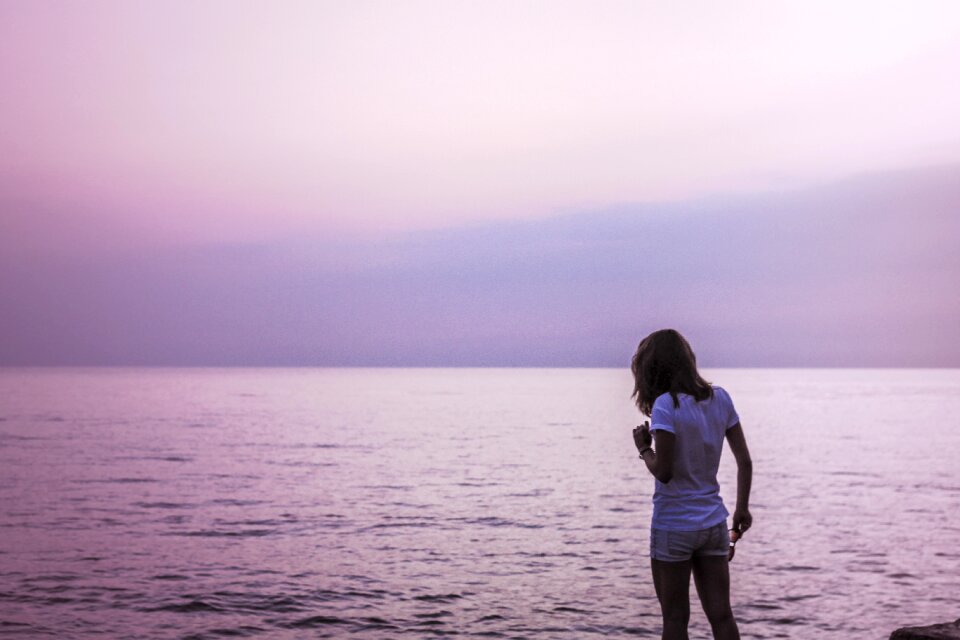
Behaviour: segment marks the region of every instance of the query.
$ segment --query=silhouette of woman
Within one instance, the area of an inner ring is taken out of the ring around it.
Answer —
[[[650,543],[652,575],[663,618],[663,640],[686,640],[690,608],[689,589],[691,571],[703,609],[718,640],[741,638],[730,605],[728,564],[733,549],[726,523],[729,514],[719,494],[717,475],[724,439],[728,441],[738,466],[737,502],[732,524],[733,540],[743,535],[753,523],[748,504],[752,478],[752,463],[739,418],[727,391],[704,380],[697,371],[695,356],[688,342],[676,330],[668,329],[653,332],[641,341],[631,364],[635,382],[633,395],[639,410],[651,420],[633,430],[634,441],[648,470],[655,478]]]

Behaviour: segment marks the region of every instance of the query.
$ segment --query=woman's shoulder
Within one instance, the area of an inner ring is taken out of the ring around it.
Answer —
[[[670,392],[664,392],[655,398],[652,407],[671,410],[675,409],[674,408],[674,403],[673,398]]]
[[[726,402],[732,402],[731,396],[722,386],[711,384],[711,387],[713,391],[714,398],[719,398]]]

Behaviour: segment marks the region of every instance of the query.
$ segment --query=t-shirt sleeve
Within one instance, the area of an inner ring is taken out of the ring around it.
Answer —
[[[720,389],[725,400],[726,408],[725,430],[728,430],[740,422],[740,418],[734,406],[732,399],[726,390]]]
[[[665,431],[675,434],[674,417],[675,410],[672,398],[669,394],[663,394],[656,399],[652,408],[651,415],[651,431]]]

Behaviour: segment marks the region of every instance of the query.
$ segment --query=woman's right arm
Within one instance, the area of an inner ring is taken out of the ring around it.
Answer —
[[[749,501],[752,479],[752,462],[742,428],[739,421],[726,431],[726,436],[738,466],[737,481],[737,500],[735,512],[733,518],[733,528],[742,534],[752,526],[752,517],[749,511]]]

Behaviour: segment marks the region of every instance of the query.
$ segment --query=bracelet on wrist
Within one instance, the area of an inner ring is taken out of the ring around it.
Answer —
[[[645,447],[641,449],[639,453],[639,457],[642,459],[644,454],[648,451],[653,451],[653,447],[649,446],[645,446]]]

